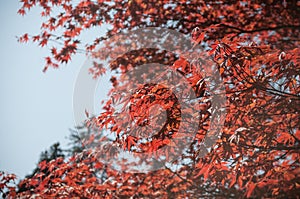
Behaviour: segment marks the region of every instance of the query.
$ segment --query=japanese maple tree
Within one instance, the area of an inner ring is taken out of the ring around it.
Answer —
[[[194,141],[189,144],[188,149],[173,163],[176,167],[166,164],[160,165],[160,169],[147,172],[127,172],[127,168],[116,169],[100,159],[104,155],[108,158],[114,158],[114,150],[118,147],[130,152],[148,154],[154,151],[163,151],[166,146],[176,147],[187,144],[174,140],[182,124],[182,106],[175,95],[166,86],[159,84],[147,84],[137,88],[130,98],[130,116],[137,126],[149,126],[149,115],[153,114],[157,116],[153,121],[160,121],[159,108],[153,110],[149,108],[157,105],[166,110],[165,122],[154,135],[144,131],[134,131],[135,127],[128,123],[114,119],[116,111],[112,104],[121,99],[118,95],[106,101],[100,114],[87,120],[87,128],[97,129],[83,139],[84,149],[67,159],[58,158],[49,162],[40,162],[40,170],[33,177],[24,179],[19,183],[32,189],[21,192],[6,184],[15,177],[10,176],[2,177],[1,190],[9,188],[8,197],[28,197],[33,196],[44,198],[50,197],[111,198],[244,198],[299,198],[300,192],[300,71],[300,1],[178,1],[152,1],[134,0],[124,1],[84,0],[75,3],[69,0],[22,0],[22,6],[18,13],[24,15],[33,7],[37,6],[43,8],[41,14],[44,19],[40,33],[36,35],[25,34],[18,39],[22,42],[34,41],[42,47],[51,46],[50,54],[46,59],[44,71],[51,67],[57,67],[61,64],[69,62],[72,56],[79,52],[84,52],[98,60],[104,60],[123,50],[113,47],[126,40],[116,40],[113,46],[105,46],[99,49],[97,45],[120,33],[153,27],[170,29],[190,36],[191,44],[190,49],[197,45],[202,46],[204,55],[211,59],[200,62],[190,62],[172,52],[150,48],[144,48],[126,53],[112,62],[107,69],[101,62],[94,62],[90,70],[92,78],[101,78],[108,68],[113,72],[111,94],[116,90],[125,92],[133,84],[138,84],[134,80],[127,82],[122,77],[132,69],[144,64],[155,63],[176,71],[189,83],[200,102],[197,106],[200,116],[195,121],[192,115],[186,122],[195,122],[198,126]],[[210,92],[200,65],[215,65],[225,89],[226,103],[226,118],[219,137],[211,149],[204,149],[199,144],[205,137],[212,119],[212,107]],[[106,23],[110,27],[105,36],[97,38],[91,43],[82,44],[80,37],[83,31]],[[112,139],[103,132],[115,134],[114,146],[97,148],[97,144]],[[145,41],[155,42],[155,38],[145,35]],[[153,79],[154,74],[149,72],[143,78]],[[207,150],[207,154],[200,156],[202,150]],[[132,131],[124,132],[124,125]],[[151,137],[144,141],[139,137]],[[151,162],[152,166],[162,162]],[[188,96],[188,91],[182,90]]]

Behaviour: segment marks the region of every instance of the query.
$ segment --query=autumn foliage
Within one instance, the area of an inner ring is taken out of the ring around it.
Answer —
[[[211,114],[210,92],[205,82],[198,62],[191,63],[173,53],[155,49],[142,49],[127,53],[112,62],[108,68],[96,62],[91,67],[91,77],[99,78],[109,69],[115,74],[111,79],[112,86],[110,94],[117,89],[125,91],[135,82],[123,82],[122,76],[132,68],[149,63],[159,63],[178,72],[182,77],[188,81],[199,100],[198,109],[201,116],[195,121],[192,116],[189,120],[196,123],[199,128],[187,151],[171,165],[162,165],[161,169],[148,172],[131,173],[125,167],[117,170],[101,161],[102,154],[112,159],[116,146],[133,153],[151,153],[159,150],[163,151],[165,146],[178,146],[182,143],[171,140],[178,135],[181,122],[181,107],[175,95],[162,85],[148,84],[136,89],[130,99],[130,116],[137,126],[147,126],[151,114],[159,115],[158,109],[151,112],[149,108],[158,104],[166,110],[167,120],[164,126],[153,135],[145,131],[131,134],[123,131],[124,121],[114,120],[115,109],[112,105],[117,98],[111,98],[104,103],[102,113],[87,120],[87,128],[96,129],[83,140],[84,150],[68,158],[60,158],[39,164],[40,170],[33,177],[22,180],[19,185],[30,187],[21,192],[15,187],[6,185],[15,176],[1,174],[0,190],[8,190],[6,194],[10,198],[21,197],[28,198],[32,195],[43,198],[67,198],[71,197],[90,198],[299,198],[300,192],[300,66],[300,1],[293,1],[193,1],[152,1],[135,0],[110,2],[84,0],[75,3],[68,0],[22,0],[22,6],[18,13],[24,15],[33,7],[38,6],[42,8],[41,14],[44,19],[40,33],[36,35],[25,34],[18,39],[22,42],[33,41],[43,47],[51,47],[49,55],[46,59],[44,71],[50,67],[57,67],[63,63],[67,63],[76,53],[84,52],[100,60],[112,56],[117,49],[105,52],[98,49],[97,45],[110,37],[123,32],[151,27],[168,28],[190,36],[192,49],[196,44],[203,47],[205,56],[212,58],[203,64],[215,64],[225,86],[226,106],[226,117],[220,136],[204,157],[198,156],[202,149],[198,144],[203,140],[210,124]],[[104,37],[95,38],[93,43],[82,44],[80,37],[84,30],[109,23],[110,27]],[[97,148],[97,144],[110,140],[102,131],[116,134],[115,146]],[[145,141],[140,140],[140,136],[152,138]],[[128,128],[135,129],[131,124],[126,124]],[[146,78],[152,78],[153,74],[149,73]],[[148,38],[150,42],[154,42],[155,38]]]

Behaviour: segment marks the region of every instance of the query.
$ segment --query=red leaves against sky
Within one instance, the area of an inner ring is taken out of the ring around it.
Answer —
[[[25,196],[36,194],[43,197],[114,197],[121,198],[126,197],[149,198],[219,197],[223,198],[236,197],[263,197],[272,198],[299,197],[300,181],[299,159],[300,141],[299,119],[300,67],[299,31],[300,31],[299,1],[284,1],[284,3],[270,0],[259,3],[245,1],[235,2],[198,2],[148,1],[136,0],[112,2],[98,1],[82,1],[76,4],[66,0],[39,1],[33,0],[22,0],[23,6],[17,13],[23,15],[33,6],[41,6],[45,21],[42,25],[40,34],[32,36],[26,34],[19,38],[20,42],[34,41],[44,48],[54,41],[55,47],[51,48],[51,55],[47,57],[45,69],[49,67],[57,67],[61,63],[66,63],[81,49],[88,53],[105,38],[95,38],[94,42],[80,49],[80,37],[83,30],[106,23],[111,24],[113,28],[108,31],[107,36],[111,36],[124,30],[151,26],[171,28],[189,35],[194,43],[203,45],[212,59],[217,65],[226,87],[227,107],[227,115],[222,135],[211,152],[203,158],[197,158],[200,149],[191,147],[191,151],[184,157],[189,163],[175,171],[167,167],[158,171],[146,174],[130,174],[111,170],[103,165],[88,150],[64,162],[60,160],[47,163],[40,163],[41,171],[31,179],[26,179],[22,182],[31,186],[33,191],[26,191],[18,194]],[[175,69],[188,79],[194,90],[202,97],[207,92],[198,71],[194,71],[193,64],[172,55],[165,64]],[[138,51],[121,58],[110,66],[112,70],[124,73],[128,68],[148,62]],[[104,112],[94,119],[98,128],[120,133],[120,129],[112,118],[111,100],[105,104]],[[210,116],[209,103],[201,105],[201,120],[197,137],[200,141],[207,131]],[[138,135],[128,135],[122,146],[130,152],[138,142]],[[95,78],[106,72],[102,65],[96,64],[91,70]],[[157,58],[162,57],[152,49],[139,51]],[[53,14],[56,7],[60,7],[65,12]],[[8,180],[2,178],[0,186],[2,190]],[[143,109],[142,105],[136,107],[133,116]],[[118,78],[114,77],[112,83],[115,88],[118,84]],[[58,29],[63,29],[63,34],[55,35]],[[159,89],[152,94],[160,97]],[[14,197],[15,192],[11,191],[10,196]],[[131,60],[132,55],[137,55]],[[136,100],[142,96],[136,96]]]

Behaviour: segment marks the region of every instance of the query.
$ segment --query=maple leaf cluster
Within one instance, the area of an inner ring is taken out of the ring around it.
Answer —
[[[75,53],[81,50],[93,56],[98,62],[94,62],[90,71],[95,78],[101,77],[107,70],[100,61],[113,56],[124,49],[104,45],[105,51],[96,48],[99,43],[116,34],[141,28],[156,27],[172,29],[185,34],[189,34],[191,39],[191,49],[197,45],[203,46],[203,55],[212,59],[195,62],[190,62],[172,52],[156,49],[143,48],[126,53],[112,62],[108,68],[116,74],[111,78],[112,88],[110,94],[116,90],[126,92],[131,84],[138,84],[133,80],[128,82],[123,78],[131,69],[144,64],[153,63],[162,64],[178,72],[189,84],[200,101],[197,105],[199,113],[197,120],[192,116],[186,121],[196,123],[198,127],[194,139],[183,154],[170,165],[165,164],[155,171],[135,173],[128,172],[125,166],[119,170],[113,169],[113,164],[106,164],[101,161],[103,154],[108,159],[114,159],[115,149],[120,148],[133,153],[150,153],[160,151],[167,156],[171,156],[182,143],[174,141],[182,124],[181,116],[184,112],[173,93],[163,85],[153,84],[144,85],[135,90],[129,101],[130,116],[135,125],[143,127],[149,125],[150,115],[157,116],[152,121],[160,121],[159,109],[150,112],[150,106],[158,105],[166,110],[166,123],[154,135],[145,131],[133,133],[134,125],[116,119],[113,104],[117,101],[123,100],[121,96],[114,96],[104,103],[103,112],[87,121],[87,127],[98,129],[83,141],[86,148],[68,159],[59,158],[53,161],[40,163],[40,172],[20,182],[29,189],[19,193],[12,187],[7,196],[28,198],[33,195],[41,198],[53,197],[66,198],[70,197],[93,198],[241,198],[300,198],[300,116],[300,47],[300,5],[299,1],[178,1],[135,0],[110,2],[83,0],[78,3],[73,3],[68,0],[22,0],[23,5],[19,11],[22,16],[33,6],[40,6],[43,10],[41,14],[45,19],[39,35],[31,36],[27,34],[19,38],[21,42],[33,41],[44,47],[51,41],[58,42],[47,59],[45,68],[56,67],[61,63],[67,63]],[[225,87],[226,105],[226,116],[221,135],[211,149],[203,148],[200,144],[208,132],[212,117],[211,93],[205,81],[202,69],[203,65],[213,65],[222,78],[222,83]],[[87,43],[83,50],[79,48],[81,34],[83,30],[104,24],[112,25],[104,37],[95,38],[94,43]],[[103,131],[116,134],[114,145],[94,146],[111,139],[103,135]],[[7,176],[1,179],[1,191],[7,186]],[[174,151],[166,155],[165,146],[172,146]],[[153,166],[161,163],[141,160]],[[144,78],[151,79],[155,75],[149,72]],[[57,8],[64,11],[56,15],[52,13]],[[148,42],[155,42],[156,38],[145,37]],[[60,36],[55,35],[59,29],[65,30]],[[124,130],[124,126],[131,128],[131,134]],[[202,150],[207,150],[206,156],[200,156]],[[146,142],[140,136],[149,138]],[[189,95],[188,90],[183,93]],[[169,44],[167,39],[165,45]]]

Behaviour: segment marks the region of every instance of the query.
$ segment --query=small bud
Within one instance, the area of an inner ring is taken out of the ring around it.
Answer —
[[[253,40],[249,45],[250,47],[257,46],[257,45]]]
[[[279,56],[279,60],[281,61],[285,59],[286,55],[286,53],[285,52],[281,52]]]
[[[287,6],[287,4],[286,0],[284,0],[283,3],[282,3],[284,8],[288,7]]]

